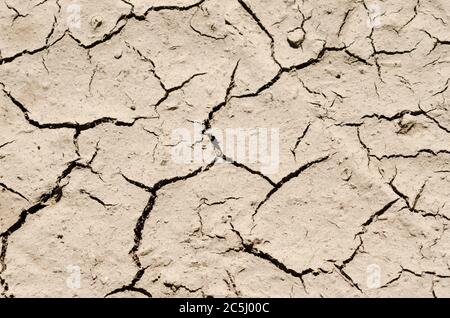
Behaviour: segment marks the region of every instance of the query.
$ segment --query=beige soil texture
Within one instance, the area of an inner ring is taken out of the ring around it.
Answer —
[[[1,0],[0,13],[0,295],[8,297],[450,297],[450,1],[441,0]],[[275,173],[265,173],[260,165],[233,157],[207,128],[219,129],[256,127],[279,128],[279,166]],[[194,123],[204,124],[200,137],[188,144],[212,150],[212,159],[181,164],[174,159],[172,133],[178,129],[192,130]]]

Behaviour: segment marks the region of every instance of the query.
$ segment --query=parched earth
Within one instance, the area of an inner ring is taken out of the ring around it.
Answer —
[[[446,0],[127,0],[1,0],[0,9],[0,294],[8,297],[450,297],[450,2]],[[267,174],[257,163],[233,157],[210,131],[261,127],[279,129],[279,165],[277,171]],[[173,131],[192,128],[195,123],[203,125],[199,138],[181,141],[210,151],[210,160],[179,163],[173,156]]]

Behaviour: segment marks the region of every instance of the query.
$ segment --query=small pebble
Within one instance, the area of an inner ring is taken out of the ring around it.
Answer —
[[[96,29],[100,27],[102,25],[103,21],[102,17],[98,16],[94,16],[93,18],[92,16],[90,23],[93,28]]]
[[[346,168],[341,172],[341,178],[345,181],[349,181],[352,176],[352,171],[350,169]]]
[[[123,53],[122,50],[117,50],[114,54],[114,58],[116,59],[120,59],[121,58]]]
[[[290,31],[287,36],[287,40],[289,44],[291,47],[296,49],[300,47],[304,40],[305,36],[305,35],[304,31],[300,29],[295,29],[297,30]]]

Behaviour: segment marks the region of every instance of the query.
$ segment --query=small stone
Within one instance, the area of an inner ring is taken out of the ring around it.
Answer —
[[[295,30],[289,32],[287,36],[287,40],[289,44],[291,47],[296,49],[300,47],[304,40],[305,36],[305,34],[303,30],[299,29],[295,29]]]
[[[404,118],[398,123],[399,129],[397,132],[399,134],[406,134],[410,132],[414,127],[416,125],[415,121],[411,120],[405,120],[405,118]]]
[[[51,86],[49,82],[47,81],[42,81],[42,84],[41,85],[44,90],[48,90],[50,87]]]
[[[122,56],[123,52],[120,48],[120,50],[117,50],[114,54],[114,58],[116,59],[120,59]]]
[[[98,28],[102,25],[103,21],[102,17],[100,16],[94,16],[93,18],[92,16],[90,23],[93,28],[93,29],[97,29]]]
[[[347,181],[349,181],[352,176],[352,171],[350,169],[346,168],[341,172],[341,176],[342,180]]]

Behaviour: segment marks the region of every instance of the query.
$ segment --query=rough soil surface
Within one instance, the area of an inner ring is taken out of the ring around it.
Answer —
[[[5,297],[397,297],[450,297],[450,1],[444,0],[98,0],[0,0],[0,294]],[[199,139],[192,142],[213,150],[212,160],[179,164],[172,159],[173,129],[192,129],[193,122],[215,129],[267,127],[280,129],[279,168],[269,175],[257,165],[234,158],[205,129]],[[80,8],[79,24],[68,24],[74,3]],[[79,268],[79,284],[68,284],[74,277],[68,268]]]

